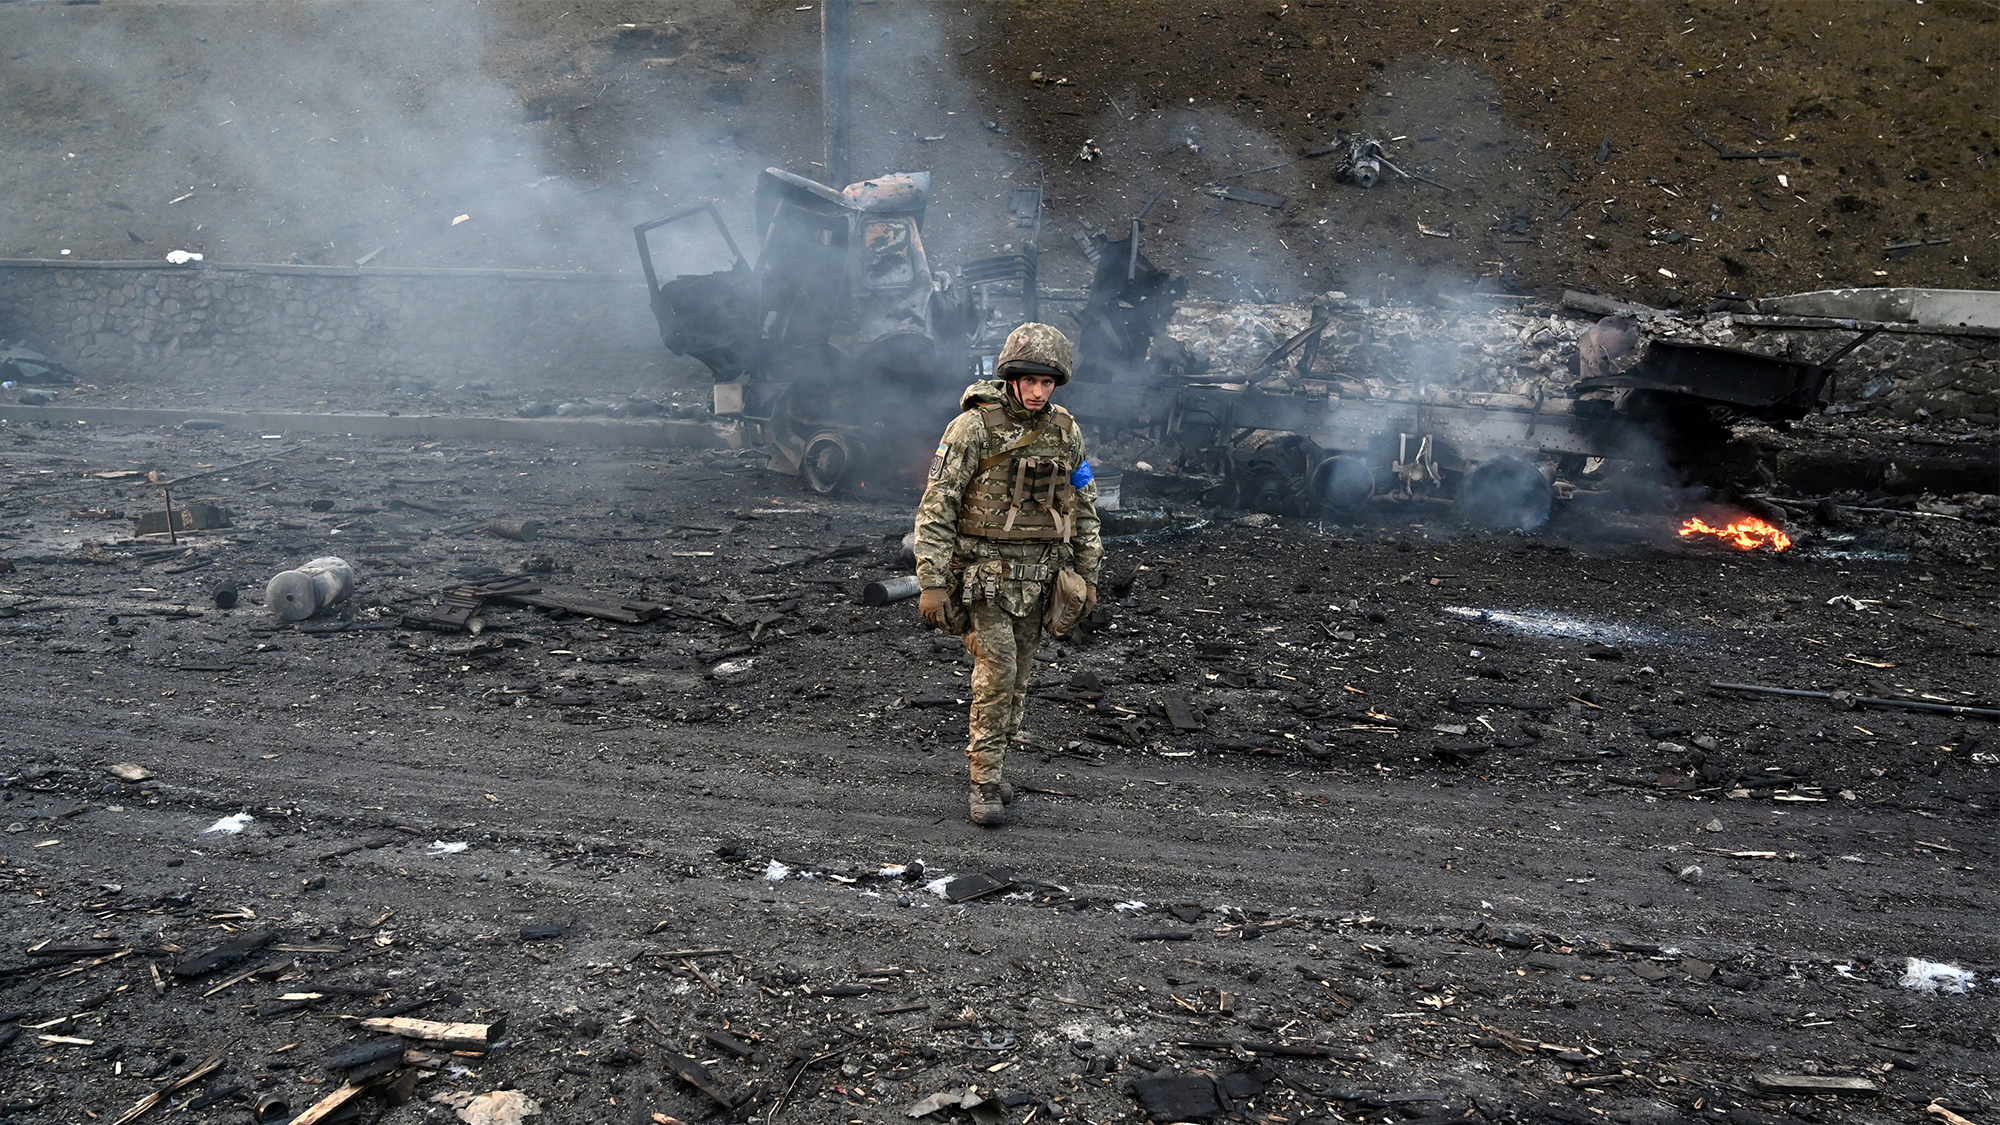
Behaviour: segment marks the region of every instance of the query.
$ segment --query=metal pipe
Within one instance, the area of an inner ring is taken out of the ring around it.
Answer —
[[[918,577],[913,574],[882,581],[871,582],[864,588],[863,597],[864,604],[871,607],[878,607],[917,596],[921,592]]]
[[[1837,697],[1856,706],[1899,708],[1931,712],[1992,718],[2000,718],[2000,709],[1864,696],[1848,696],[1844,693],[1835,693],[1771,687],[1758,685],[1722,682],[1711,682],[1707,685],[1713,689],[1738,691],[1750,693],[1833,700]]]
[[[827,184],[837,190],[849,184],[850,171],[851,105],[849,0],[822,0],[822,51],[824,158]]]

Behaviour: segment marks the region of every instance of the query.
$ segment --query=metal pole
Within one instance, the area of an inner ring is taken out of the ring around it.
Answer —
[[[1832,700],[1837,702],[1843,699],[1856,706],[1896,708],[1959,715],[2000,718],[2000,709],[1909,700],[1847,695],[1843,693],[1822,692],[1718,681],[1707,684],[1712,689],[1771,695]]]
[[[849,156],[851,125],[850,43],[849,0],[822,0],[822,66],[823,88],[824,156],[827,184],[838,189],[849,184],[850,170]]]

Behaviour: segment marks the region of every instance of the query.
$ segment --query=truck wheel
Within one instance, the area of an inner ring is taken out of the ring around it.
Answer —
[[[1346,518],[1357,512],[1374,494],[1374,473],[1364,461],[1353,456],[1340,455],[1327,459],[1315,468],[1311,478],[1312,492],[1322,512],[1337,518]]]
[[[854,461],[848,442],[839,434],[831,431],[823,431],[809,440],[802,456],[801,467],[806,483],[818,494],[829,494],[837,490],[844,482]]]
[[[1537,530],[1548,521],[1554,491],[1548,479],[1533,462],[1517,456],[1504,456],[1480,465],[1464,478],[1456,498],[1456,508],[1459,518],[1467,524],[1492,530]]]

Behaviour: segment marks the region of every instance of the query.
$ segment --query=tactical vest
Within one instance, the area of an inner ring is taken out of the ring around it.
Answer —
[[[958,533],[972,537],[1006,541],[1070,540],[1074,527],[1075,489],[1070,480],[1071,467],[1058,458],[1015,456],[1015,451],[1029,447],[1045,432],[1046,421],[996,453],[981,460],[961,499]],[[989,433],[1010,423],[1003,406],[987,406],[981,413]],[[1065,413],[1051,413],[1050,418],[1066,436],[1074,430],[1075,420]]]

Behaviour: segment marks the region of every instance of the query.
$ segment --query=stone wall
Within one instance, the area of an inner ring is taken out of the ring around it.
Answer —
[[[27,335],[55,358],[95,381],[194,384],[224,379],[258,381],[278,373],[307,385],[414,379],[441,383],[475,381],[501,386],[621,382],[661,371],[668,360],[648,308],[643,280],[630,276],[537,271],[248,265],[217,266],[0,260],[0,336]]]

